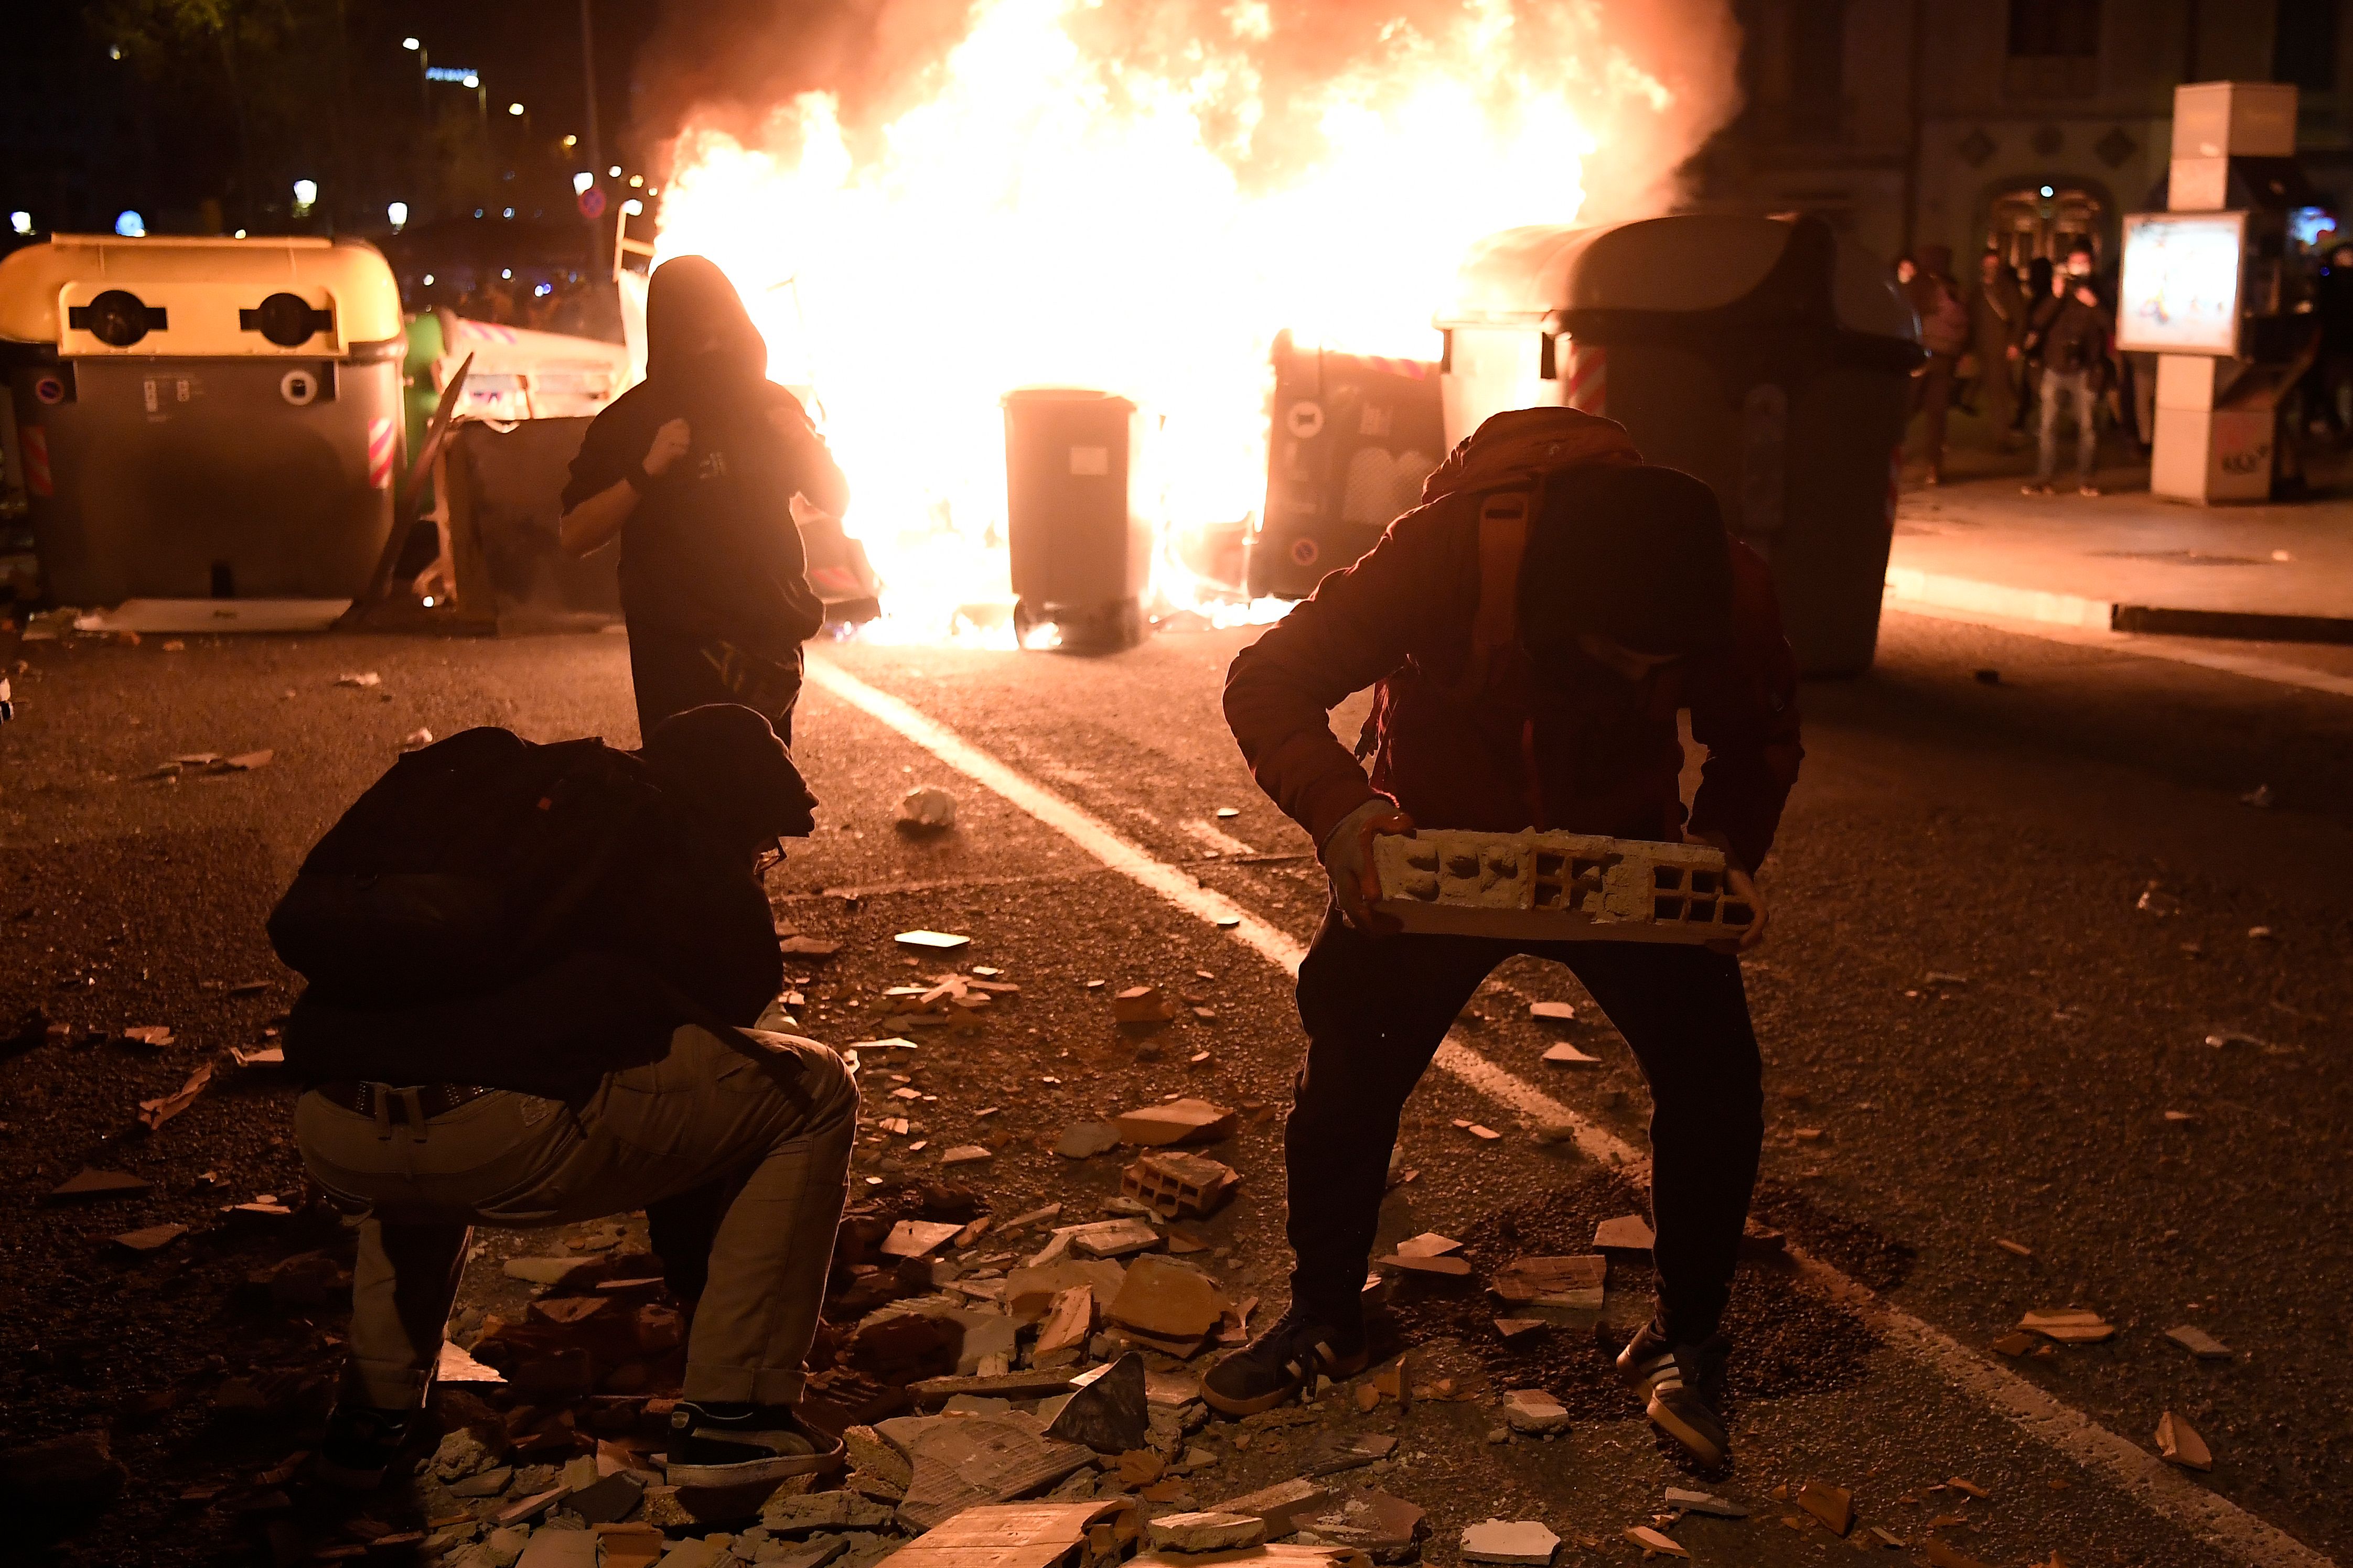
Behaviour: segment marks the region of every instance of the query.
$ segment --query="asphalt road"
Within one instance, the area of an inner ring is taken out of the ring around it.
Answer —
[[[1757,1507],[1748,1521],[1687,1521],[1676,1536],[1702,1563],[1804,1563],[1846,1548],[1820,1529],[1785,1529],[1774,1488],[1816,1479],[1853,1488],[1859,1512],[1923,1551],[1932,1519],[1939,1540],[1988,1563],[2195,1565],[2291,1561],[2267,1528],[2353,1563],[2353,1390],[2346,1018],[2353,1012],[2353,702],[2222,673],[1895,616],[1869,679],[1806,689],[1809,760],[1764,881],[1775,930],[1746,969],[1767,1064],[1768,1135],[1758,1211],[1824,1268],[1745,1264],[1732,1311],[1734,1472],[1704,1483]],[[259,922],[309,843],[415,731],[503,722],[538,740],[590,732],[633,742],[619,637],[454,643],[346,637],[32,646],[0,750],[0,1025],[29,1007],[90,1027],[169,1024],[174,1046],[30,1044],[0,1061],[0,1427],[29,1436],[111,1424],[133,1497],[84,1549],[204,1528],[170,1500],[225,1457],[267,1464],[286,1446],[224,1425],[206,1394],[223,1374],[332,1354],[333,1308],[290,1318],[237,1304],[251,1240],[191,1246],[135,1264],[107,1257],[106,1237],[160,1221],[207,1226],[225,1202],[299,1186],[281,1083],[230,1072],[152,1138],[127,1133],[132,1109],[227,1046],[253,1044],[293,993]],[[942,966],[895,949],[892,933],[923,926],[971,935],[956,963],[994,966],[1024,987],[978,1035],[868,1059],[869,1100],[910,1087],[911,1133],[860,1143],[860,1178],[926,1171],[944,1146],[986,1140],[997,1157],[960,1171],[1004,1214],[1054,1200],[1080,1211],[1116,1191],[1115,1159],[1073,1164],[1050,1152],[1064,1124],[1182,1090],[1257,1109],[1219,1153],[1243,1172],[1243,1198],[1206,1227],[1228,1286],[1277,1310],[1282,1289],[1279,1119],[1301,1040],[1281,968],[821,685],[803,703],[798,754],[823,801],[820,830],[771,880],[780,924],[846,944],[805,976],[804,1032],[839,1046],[875,1037],[881,991]],[[814,651],[1280,932],[1303,942],[1324,902],[1304,837],[1255,792],[1218,716],[1218,685],[1240,632],[1165,635],[1112,659],[847,644]],[[1440,1563],[1461,1525],[1489,1516],[1544,1518],[1594,1561],[1635,1560],[1621,1533],[1692,1478],[1608,1375],[1606,1356],[1646,1310],[1644,1268],[1619,1262],[1602,1324],[1505,1348],[1475,1289],[1406,1281],[1390,1313],[1398,1347],[1487,1397],[1365,1417],[1403,1439],[1380,1484],[1430,1510]],[[1384,1237],[1440,1230],[1487,1268],[1523,1250],[1583,1249],[1595,1221],[1641,1206],[1628,1177],[1457,1074],[1432,1073],[1411,1106]],[[1639,1151],[1648,1100],[1622,1046],[1568,975],[1523,960],[1502,970],[1457,1031],[1465,1049]],[[1990,1348],[2026,1311],[2073,1305],[2118,1325],[2113,1341],[2011,1359]],[[2141,1485],[2129,1458],[2170,1408],[2213,1447],[2212,1474]],[[1577,1417],[1559,1441],[1490,1444],[1493,1392],[1546,1386]],[[1107,994],[1137,983],[1194,993],[1207,1010],[1142,1039],[1112,1024]],[[1293,1473],[1297,1446],[1271,1433],[1197,1479],[1205,1502]],[[153,1195],[78,1208],[33,1202],[86,1161],[149,1175]],[[892,830],[894,800],[918,780],[958,795],[957,828],[925,841]],[[258,771],[168,783],[141,778],[175,754],[273,750]],[[2163,1331],[2202,1326],[2234,1353],[2198,1362]],[[2035,1422],[2003,1413],[2005,1374],[2048,1396]],[[1565,1035],[1602,1065],[1548,1068],[1541,1050]],[[1576,1002],[1566,1029],[1533,1023],[1529,999]]]

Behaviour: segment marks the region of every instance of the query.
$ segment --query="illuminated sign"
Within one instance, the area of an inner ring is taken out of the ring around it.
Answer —
[[[2117,327],[2117,345],[2126,351],[2232,356],[2237,353],[2246,215],[2242,212],[2129,215],[2126,217]]]
[[[459,83],[470,86],[474,85],[479,79],[479,73],[475,68],[439,66],[428,66],[425,73],[428,80]]]

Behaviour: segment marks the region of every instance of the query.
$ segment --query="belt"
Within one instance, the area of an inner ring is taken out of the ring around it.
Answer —
[[[406,1126],[412,1106],[426,1121],[442,1115],[495,1091],[485,1086],[440,1083],[417,1086],[395,1086],[375,1082],[360,1081],[320,1085],[314,1090],[336,1106],[371,1118],[375,1117],[380,1098],[391,1124]]]

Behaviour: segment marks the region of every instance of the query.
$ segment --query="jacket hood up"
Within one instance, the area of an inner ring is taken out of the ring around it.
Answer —
[[[753,380],[765,380],[768,349],[731,282],[714,262],[699,256],[681,256],[664,263],[652,273],[647,298],[647,380],[657,383],[712,363],[713,353],[730,369]]]

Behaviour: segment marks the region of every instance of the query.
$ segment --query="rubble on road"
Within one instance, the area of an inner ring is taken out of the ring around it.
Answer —
[[[1649,1253],[1654,1244],[1655,1237],[1648,1222],[1641,1215],[1630,1214],[1603,1221],[1597,1226],[1592,1245],[1599,1251],[1620,1250]]]
[[[1157,986],[1139,985],[1118,992],[1113,999],[1113,1016],[1115,1023],[1124,1026],[1147,1026],[1174,1020],[1176,1015],[1176,1002]]]
[[[153,1131],[159,1129],[192,1104],[209,1084],[215,1070],[213,1064],[207,1062],[195,1068],[179,1089],[172,1093],[139,1101],[138,1123]]]
[[[1655,1528],[1644,1526],[1628,1528],[1624,1532],[1626,1538],[1642,1548],[1645,1560],[1654,1555],[1662,1555],[1688,1559],[1690,1554],[1685,1548]]]
[[[2200,1360],[2230,1360],[2233,1354],[2229,1346],[2195,1325],[2179,1325],[2166,1331],[2166,1337],[2189,1352]]]
[[[1696,1513],[1717,1517],[1736,1519],[1748,1517],[1751,1510],[1746,1506],[1712,1494],[1671,1487],[1665,1489],[1664,1500],[1666,1509],[1677,1513]]]
[[[1508,1521],[1493,1519],[1463,1529],[1459,1548],[1464,1560],[1473,1563],[1509,1565],[1548,1565],[1559,1543],[1559,1538],[1538,1521]]]
[[[1806,1481],[1797,1491],[1795,1499],[1799,1507],[1818,1520],[1833,1533],[1842,1538],[1852,1530],[1854,1521],[1852,1490],[1817,1481]]]
[[[2155,1440],[2160,1458],[2181,1468],[2208,1472],[2212,1468],[2212,1456],[2207,1445],[2188,1421],[2170,1411],[2163,1412],[2156,1428]]]
[[[2018,1325],[2019,1330],[2038,1334],[2062,1343],[2092,1343],[2104,1342],[2115,1336],[2116,1328],[2094,1312],[2081,1309],[2046,1311],[2027,1311]]]
[[[1513,1431],[1528,1435],[1547,1435],[1565,1429],[1570,1423],[1569,1412],[1551,1394],[1540,1390],[1524,1389],[1506,1392],[1503,1401],[1503,1409],[1507,1424]]]
[[[893,940],[901,946],[927,951],[944,952],[956,950],[968,945],[972,940],[968,935],[920,929],[895,933]]]
[[[114,1236],[110,1239],[112,1245],[133,1254],[145,1254],[158,1251],[188,1234],[188,1226],[174,1224],[163,1224]]]
[[[1118,1146],[1122,1139],[1117,1129],[1110,1123],[1094,1121],[1075,1122],[1067,1127],[1055,1147],[1057,1153],[1070,1159],[1083,1160]]]
[[[1326,1509],[1299,1517],[1295,1540],[1301,1544],[1336,1544],[1362,1550],[1376,1563],[1408,1562],[1417,1555],[1419,1543],[1429,1531],[1424,1510],[1403,1499],[1376,1489],[1368,1489],[1342,1498],[1334,1498]]]
[[[919,835],[936,834],[954,827],[956,818],[956,800],[949,792],[936,785],[919,784],[906,793],[898,803],[895,824],[901,830]]]
[[[1218,1142],[1232,1135],[1238,1121],[1236,1111],[1197,1098],[1182,1098],[1116,1115],[1112,1123],[1123,1142],[1145,1146]]]
[[[1140,1200],[1167,1217],[1205,1217],[1215,1213],[1233,1194],[1240,1179],[1232,1167],[1208,1157],[1176,1150],[1163,1150],[1141,1155],[1122,1172],[1121,1192]]]
[[[77,1174],[47,1193],[44,1201],[51,1203],[68,1203],[142,1194],[152,1191],[152,1184],[128,1173],[85,1166]]]
[[[1190,1552],[1227,1552],[1261,1545],[1267,1537],[1266,1521],[1253,1515],[1203,1511],[1166,1514],[1151,1519],[1146,1529],[1155,1550]]]
[[[1601,1058],[1587,1054],[1569,1042],[1558,1042],[1546,1050],[1541,1059],[1550,1064],[1577,1066],[1599,1064]]]
[[[1488,1283],[1493,1295],[1514,1308],[1598,1311],[1603,1307],[1608,1265],[1606,1257],[1597,1254],[1554,1257],[1527,1256],[1516,1258],[1497,1270]]]

